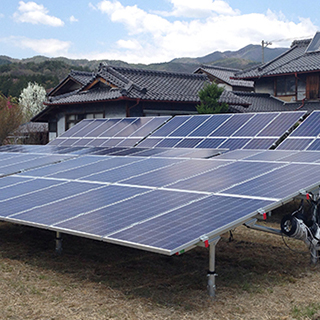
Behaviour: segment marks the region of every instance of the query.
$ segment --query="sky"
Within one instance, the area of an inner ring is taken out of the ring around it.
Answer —
[[[72,59],[105,60],[121,60],[131,63],[141,63],[145,64],[167,62],[179,57],[201,57],[216,51],[238,50],[249,44],[261,44],[262,40],[273,43],[268,47],[290,47],[291,41],[312,37],[320,28],[320,0],[312,0],[195,0],[67,0],[41,0],[31,1],[1,0],[0,7],[0,54],[19,59],[30,58],[37,55],[52,57],[62,56]]]

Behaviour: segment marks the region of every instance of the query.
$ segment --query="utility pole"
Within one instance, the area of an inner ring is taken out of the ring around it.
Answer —
[[[272,42],[270,42],[262,40],[262,65],[264,62],[264,48],[268,46],[268,45],[272,45]]]

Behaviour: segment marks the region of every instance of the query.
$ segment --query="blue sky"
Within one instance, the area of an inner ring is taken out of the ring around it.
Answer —
[[[274,42],[271,47],[288,47],[294,39],[311,38],[320,28],[320,1],[282,0],[255,1],[249,0],[146,0],[82,0],[74,1],[57,0],[53,1],[43,0],[30,1],[2,0],[0,4],[0,54],[21,59],[41,55],[52,57],[62,56],[74,59],[108,59],[122,60],[132,63],[150,63],[165,62],[180,57],[199,57],[216,51],[237,50],[249,44],[261,44],[262,40]]]

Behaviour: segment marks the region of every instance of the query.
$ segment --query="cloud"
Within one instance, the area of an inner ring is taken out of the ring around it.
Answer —
[[[56,17],[48,15],[48,11],[43,5],[39,5],[34,2],[29,2],[19,1],[19,5],[18,10],[14,13],[13,18],[18,22],[22,22],[36,24],[42,24],[51,26],[56,27],[63,26],[64,22],[60,19]]]
[[[19,37],[11,36],[13,37],[4,38],[0,40],[0,41],[20,48],[21,49],[30,49],[37,54],[45,55],[50,57],[59,56],[68,56],[68,51],[71,46],[71,42],[67,41],[63,41],[56,39],[33,39],[25,37]]]
[[[140,62],[147,63],[168,61],[178,57],[199,57],[216,51],[237,50],[249,44],[260,44],[262,40],[270,41],[276,39],[308,37],[317,31],[317,27],[307,18],[302,18],[297,23],[288,20],[282,12],[274,12],[270,10],[263,14],[254,13],[250,14],[243,14],[238,10],[231,7],[225,0],[170,0],[172,7],[172,12],[148,12],[141,9],[136,5],[126,6],[117,0],[111,1],[103,0],[95,6],[91,5],[95,9],[108,16],[111,22],[123,25],[127,31],[127,36],[117,41],[112,50],[100,54],[109,59],[120,59],[130,62]],[[273,42],[275,46],[289,46],[293,39],[283,43]],[[101,57],[96,53],[95,58]]]
[[[70,16],[69,20],[71,23],[80,21],[72,15],[73,16]]]
[[[169,16],[183,17],[196,18],[200,18],[207,17],[213,14],[222,15],[237,15],[241,11],[232,9],[228,3],[224,1],[220,0],[196,0],[198,1],[190,0],[170,0],[173,6],[173,10],[170,12],[159,12],[160,15]]]

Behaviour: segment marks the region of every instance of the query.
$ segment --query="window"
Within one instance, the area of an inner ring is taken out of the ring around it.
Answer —
[[[276,96],[282,96],[295,95],[296,93],[296,78],[293,76],[286,76],[284,77],[278,77],[276,80]]]
[[[100,118],[104,118],[104,114],[100,112],[101,113],[97,113],[79,114],[74,114],[66,115],[66,130],[70,129],[72,127],[79,122],[84,119],[91,119]]]

